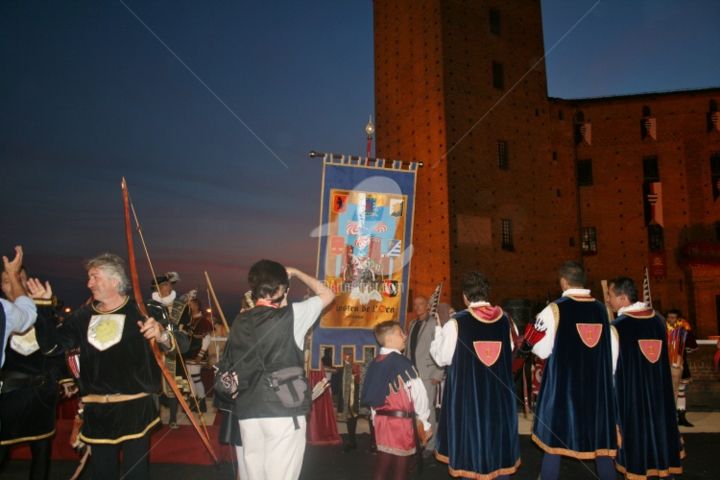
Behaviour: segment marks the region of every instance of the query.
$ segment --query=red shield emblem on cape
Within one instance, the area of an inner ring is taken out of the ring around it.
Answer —
[[[586,346],[590,348],[594,348],[599,342],[601,337],[603,325],[599,323],[588,324],[584,323],[577,323],[576,326],[580,337],[582,341]]]
[[[657,339],[639,339],[638,341],[641,352],[650,363],[655,363],[659,360],[662,349],[662,341]]]
[[[474,341],[473,345],[477,356],[485,366],[490,367],[498,360],[502,346],[502,341]]]

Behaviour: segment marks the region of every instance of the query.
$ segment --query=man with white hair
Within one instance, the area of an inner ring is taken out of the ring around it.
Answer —
[[[109,479],[122,477],[128,479],[149,479],[148,459],[150,430],[161,421],[152,395],[159,392],[161,375],[148,340],[155,340],[166,352],[175,349],[174,335],[152,317],[144,318],[134,300],[128,296],[129,283],[123,260],[116,255],[105,253],[91,259],[85,264],[89,279],[87,285],[92,293],[93,301],[79,308],[57,327],[40,314],[36,326],[38,342],[45,353],[53,353],[79,348],[80,388],[84,420],[79,439],[92,446],[91,467],[93,478]],[[28,290],[36,297],[51,298],[52,292],[49,287],[31,278],[28,283]],[[121,469],[119,463],[119,452],[123,451]]]

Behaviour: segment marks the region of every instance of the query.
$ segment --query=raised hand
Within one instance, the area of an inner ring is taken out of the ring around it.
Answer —
[[[27,289],[29,294],[31,298],[36,299],[43,299],[47,300],[52,298],[52,289],[49,281],[46,281],[44,285],[39,279],[35,278],[29,278],[27,284]]]

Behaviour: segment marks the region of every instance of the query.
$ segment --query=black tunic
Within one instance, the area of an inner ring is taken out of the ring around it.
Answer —
[[[6,347],[6,360],[2,370],[2,377],[12,379],[8,382],[19,382],[16,387],[6,387],[6,391],[0,395],[0,445],[9,445],[23,442],[40,440],[51,436],[55,433],[56,405],[58,394],[58,381],[67,375],[63,355],[45,356],[39,349],[26,355],[13,348],[12,336]]]
[[[86,305],[77,310],[57,328],[38,319],[36,326],[38,333],[38,341],[44,350],[58,352],[80,347],[80,379],[82,395],[97,394],[101,395],[146,393],[151,394],[159,392],[161,375],[150,346],[139,330],[137,322],[143,320],[135,302],[129,299],[116,310],[105,312],[100,311],[93,305]],[[84,421],[80,438],[87,443],[117,443],[142,436],[160,421],[152,394],[135,400],[113,403],[86,403],[84,407]]]

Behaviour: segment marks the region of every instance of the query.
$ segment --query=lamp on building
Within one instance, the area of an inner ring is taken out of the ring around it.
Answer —
[[[375,127],[372,120],[372,116],[370,114],[369,120],[365,127],[365,131],[367,139],[367,146],[366,157],[369,158],[371,157],[372,147],[372,141],[375,130]]]

